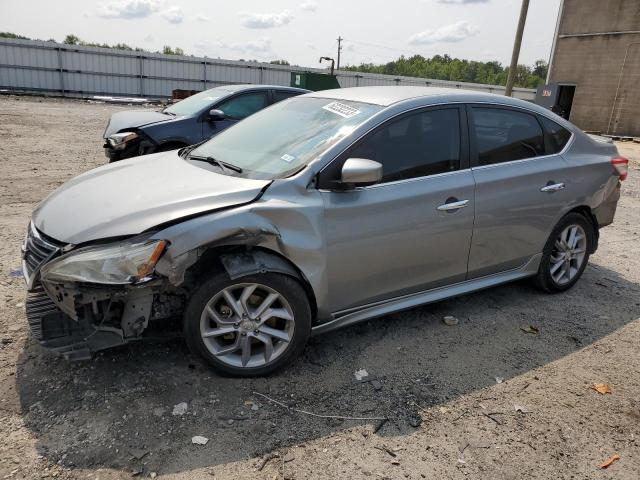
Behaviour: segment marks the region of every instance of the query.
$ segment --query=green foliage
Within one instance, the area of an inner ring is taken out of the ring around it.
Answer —
[[[177,47],[173,48],[170,46],[164,46],[162,51],[161,53],[169,55],[185,55],[184,52],[181,48]]]
[[[68,35],[67,35],[63,41],[64,44],[73,45],[79,45],[81,41],[76,35],[70,34]]]
[[[503,67],[501,63],[496,61],[482,62],[457,59],[445,54],[426,58],[420,55],[416,55],[409,57],[402,56],[394,61],[379,65],[371,63],[345,67],[345,70],[392,75],[396,75],[455,81],[486,84],[505,85],[508,74],[508,67]],[[515,78],[515,85],[520,87],[535,88],[546,81],[547,62],[543,60],[538,60],[533,67],[518,65]]]
[[[273,60],[269,62],[270,64],[279,65],[285,65],[287,66],[291,64],[286,60],[282,59],[283,60]]]
[[[31,40],[29,38],[21,35],[16,34],[9,32],[0,32],[0,38],[18,39],[29,40]]]

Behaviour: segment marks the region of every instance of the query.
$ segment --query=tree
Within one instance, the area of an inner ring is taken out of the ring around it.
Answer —
[[[76,35],[70,34],[68,35],[67,35],[63,41],[64,44],[73,45],[77,45],[81,44],[81,40]]]
[[[162,52],[163,54],[172,55],[184,55],[184,51],[181,48],[177,47],[173,48],[170,46],[164,46]]]
[[[286,60],[282,59],[283,60],[273,60],[269,62],[270,64],[279,65],[285,65],[287,66],[291,64]]]
[[[546,79],[548,71],[548,64],[545,60],[539,59],[541,60],[537,60],[534,64],[533,70],[533,74],[544,79]]]

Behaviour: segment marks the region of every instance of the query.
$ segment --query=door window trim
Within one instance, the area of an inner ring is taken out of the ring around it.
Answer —
[[[575,138],[575,133],[558,122],[552,119],[547,116],[521,107],[494,103],[487,103],[473,102],[465,104],[467,112],[468,127],[470,169],[476,170],[492,168],[524,162],[533,161],[555,156],[562,156],[571,146]],[[527,114],[532,115],[540,126],[543,134],[543,142],[545,150],[545,154],[531,157],[486,165],[479,164],[473,120],[473,115],[472,108],[477,108],[498,109],[514,111]],[[547,138],[548,132],[539,117],[544,117],[556,123],[569,132],[571,136],[561,151],[554,153],[546,153],[548,147],[547,142]]]
[[[457,170],[424,176],[377,183],[373,185],[358,187],[354,190],[363,190],[377,187],[381,187],[400,184],[432,177],[439,177],[445,175],[455,174],[460,172],[469,170],[470,166],[470,148],[467,113],[464,103],[445,103],[435,105],[421,106],[399,113],[385,120],[381,123],[373,127],[349,144],[344,150],[325,165],[321,169],[316,175],[316,188],[321,191],[330,192],[337,191],[324,184],[321,180],[322,173],[335,163],[342,163],[348,159],[351,151],[365,141],[372,135],[389,124],[408,116],[425,112],[452,109],[458,109],[460,140],[460,164]]]

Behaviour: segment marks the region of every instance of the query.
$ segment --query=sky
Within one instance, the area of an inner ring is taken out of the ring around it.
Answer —
[[[384,63],[401,56],[447,54],[453,57],[483,61],[495,60],[509,65],[521,1],[515,0],[185,0],[0,0],[0,29],[33,38],[62,40],[67,34],[74,34],[86,41],[112,44],[123,43],[153,51],[162,49],[164,45],[182,48],[187,54],[227,59],[286,60],[293,64],[316,67],[320,56],[337,57],[337,36],[344,38],[341,64]],[[531,65],[538,59],[548,60],[550,52],[560,0],[532,0],[530,4],[519,63]]]

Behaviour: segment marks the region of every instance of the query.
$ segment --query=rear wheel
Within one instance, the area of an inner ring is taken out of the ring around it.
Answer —
[[[555,293],[565,291],[572,287],[579,279],[586,268],[594,240],[594,233],[592,224],[583,215],[574,212],[567,215],[556,225],[545,246],[542,259],[535,280],[536,286],[549,293]]]
[[[311,314],[306,294],[298,282],[290,276],[273,273],[257,274],[230,280],[224,272],[214,275],[193,294],[186,308],[184,320],[185,338],[191,350],[203,358],[208,364],[221,373],[237,376],[250,376],[267,375],[286,365],[301,352],[309,337],[311,326]]]

